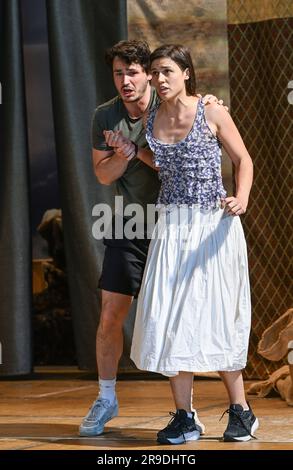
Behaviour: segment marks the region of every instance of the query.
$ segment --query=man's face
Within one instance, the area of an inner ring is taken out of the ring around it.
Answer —
[[[150,80],[152,75],[147,74],[140,64],[134,63],[128,65],[118,57],[115,57],[113,63],[113,71],[114,83],[117,90],[121,97],[124,102],[134,102],[139,100],[143,97],[146,92]]]

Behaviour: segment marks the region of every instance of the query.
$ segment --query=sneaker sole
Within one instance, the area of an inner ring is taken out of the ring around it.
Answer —
[[[190,441],[195,441],[199,439],[200,438],[200,434],[199,431],[194,431],[196,432],[193,432],[185,434],[185,438],[182,436],[181,436],[177,438],[167,438],[159,437],[157,438],[157,442],[163,444],[169,444],[176,445],[184,443]]]
[[[247,436],[238,437],[238,438],[227,437],[223,439],[225,443],[226,442],[245,442],[250,440],[253,438],[249,435],[245,435]],[[259,425],[259,422],[257,418],[256,419],[251,429],[251,434],[254,435],[254,432],[258,429]]]
[[[199,420],[195,420],[195,422],[198,426],[200,429],[200,435],[204,435],[205,433],[205,425],[202,424]]]
[[[82,437],[92,437],[97,436],[103,433],[104,431],[105,424],[117,416],[118,416],[118,406],[116,410],[115,410],[113,415],[106,420],[102,426],[83,427],[82,424],[79,428],[79,436]]]
[[[202,423],[201,422],[198,417],[196,411],[195,412],[195,417],[194,415],[195,424],[199,426],[200,430],[200,435],[204,435],[205,433],[205,425]]]

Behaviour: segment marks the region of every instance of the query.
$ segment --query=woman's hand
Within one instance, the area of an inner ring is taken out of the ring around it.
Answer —
[[[226,212],[233,216],[238,216],[245,213],[246,211],[247,206],[247,202],[238,197],[231,196],[233,197],[228,197],[221,200],[222,206],[223,209],[224,207]]]
[[[128,141],[130,141],[128,139],[123,136],[122,131],[103,130],[105,131],[103,131],[105,139],[105,140],[108,146],[113,148],[120,147]]]
[[[130,141],[128,141],[120,147],[118,147],[115,149],[115,153],[121,157],[125,158],[128,161],[135,157],[136,149],[134,144]]]
[[[108,146],[113,147],[116,155],[124,158],[128,161],[135,157],[136,150],[135,146],[132,141],[127,138],[123,136],[122,131],[111,131],[113,130],[108,131],[104,131],[105,140]]]

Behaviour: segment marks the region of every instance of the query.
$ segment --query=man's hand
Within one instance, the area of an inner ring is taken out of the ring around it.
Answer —
[[[202,99],[203,99],[203,103],[206,105],[213,103],[214,103],[218,104],[222,106],[227,110],[225,111],[229,111],[229,109],[228,107],[223,105],[223,100],[217,100],[219,99],[215,96],[210,94],[206,94]],[[202,95],[198,94],[197,93],[197,97],[202,97]]]

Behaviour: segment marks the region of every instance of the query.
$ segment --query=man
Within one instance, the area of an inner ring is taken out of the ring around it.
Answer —
[[[155,204],[159,189],[158,173],[143,162],[143,149],[147,147],[142,117],[156,103],[157,97],[150,84],[149,63],[150,50],[147,44],[141,41],[121,41],[106,52],[106,62],[112,67],[114,82],[119,96],[97,107],[94,115],[92,130],[94,171],[100,183],[107,185],[116,182],[117,193],[123,197],[124,208],[129,203],[138,203],[146,215],[146,205]],[[102,273],[99,286],[102,290],[102,306],[100,320],[97,332],[96,349],[97,363],[99,375],[99,394],[81,424],[79,430],[81,436],[94,436],[103,433],[105,423],[118,414],[118,404],[115,391],[116,378],[118,363],[123,351],[123,324],[134,298],[138,295],[148,250],[149,241],[146,237],[130,239],[125,238],[107,239],[104,242],[106,246]],[[141,222],[144,232],[148,232],[145,217]],[[140,158],[135,158],[138,146],[140,150]],[[127,217],[122,217],[124,227],[127,222]],[[122,134],[126,139],[124,146]]]

